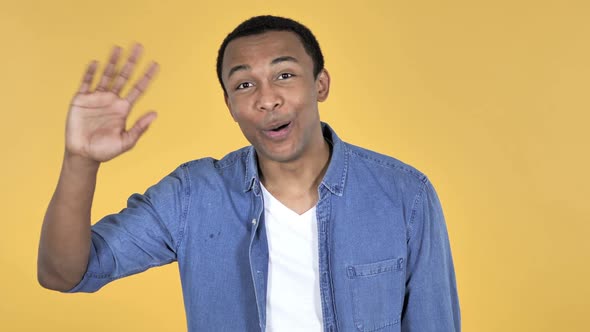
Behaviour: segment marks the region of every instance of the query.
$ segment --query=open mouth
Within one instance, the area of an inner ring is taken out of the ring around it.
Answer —
[[[292,121],[289,121],[289,122],[277,124],[276,126],[268,127],[270,128],[264,131],[266,136],[274,140],[281,140],[287,137],[289,134],[291,130]]]
[[[278,132],[279,131],[286,128],[286,127],[290,125],[291,122],[287,122],[289,123],[286,123],[277,127],[270,129],[270,131]]]

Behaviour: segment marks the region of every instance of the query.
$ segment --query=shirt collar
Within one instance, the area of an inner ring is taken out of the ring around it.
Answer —
[[[245,192],[249,191],[253,189],[257,195],[260,193],[259,179],[258,172],[258,166],[256,154],[255,150],[253,146],[249,146],[246,151],[246,157],[244,191]]]
[[[349,159],[349,152],[345,143],[340,139],[332,128],[327,123],[321,122],[323,137],[331,146],[331,154],[330,163],[322,181],[320,185],[325,187],[335,195],[342,196],[346,178]],[[246,163],[244,189],[245,192],[253,190],[256,195],[260,195],[260,189],[257,158],[254,147],[250,146],[246,151]]]

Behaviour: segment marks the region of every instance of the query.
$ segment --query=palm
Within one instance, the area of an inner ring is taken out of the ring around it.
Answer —
[[[67,127],[68,136],[66,140],[70,144],[69,149],[83,155],[99,161],[105,161],[111,159],[125,151],[126,133],[126,121],[131,105],[111,92],[100,92],[98,91],[91,94],[79,94],[75,96],[70,111]]]
[[[114,70],[119,54],[118,49],[115,50],[95,91],[90,91],[90,85],[96,69],[96,63],[91,64],[87,71],[78,94],[74,96],[68,115],[66,134],[66,150],[70,153],[101,162],[109,160],[132,148],[155,117],[155,113],[149,113],[141,117],[130,130],[126,130],[127,119],[133,104],[146,88],[157,67],[154,63],[124,99],[118,95],[126,82],[131,73],[140,50],[137,46],[122,70],[117,77]]]

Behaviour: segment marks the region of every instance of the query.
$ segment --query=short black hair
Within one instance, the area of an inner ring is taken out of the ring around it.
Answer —
[[[218,78],[225,95],[228,95],[222,80],[222,70],[224,53],[227,46],[230,42],[238,38],[248,36],[260,34],[271,31],[289,31],[295,33],[301,41],[306,52],[312,59],[314,66],[313,71],[316,78],[324,67],[324,59],[318,41],[310,30],[302,24],[289,18],[267,15],[252,17],[239,25],[230,33],[226,36],[221,45],[218,52],[216,67]]]

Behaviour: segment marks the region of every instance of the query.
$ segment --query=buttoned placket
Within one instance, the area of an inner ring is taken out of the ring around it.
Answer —
[[[330,266],[330,252],[331,248],[330,241],[330,232],[331,192],[324,186],[320,184],[319,193],[319,198],[316,209],[316,213],[318,225],[318,247],[321,303],[322,309],[324,330],[328,332],[333,332],[337,331],[337,325],[334,302],[332,276]]]
[[[268,267],[268,246],[266,238],[266,233],[263,225],[264,219],[263,217],[264,205],[262,196],[258,182],[254,182],[251,192],[253,204],[251,222],[251,232],[249,250],[249,255],[251,274],[254,287],[256,301],[257,305],[259,325],[262,332],[265,332],[266,320],[266,294]]]
[[[249,250],[250,265],[256,300],[258,311],[259,324],[261,331],[265,331],[266,319],[266,300],[268,265],[268,246],[266,238],[266,233],[261,225],[264,221],[263,213],[264,209],[264,204],[259,185],[255,183],[252,188],[253,202],[253,215],[251,221],[251,234]],[[321,305],[322,309],[324,330],[330,332],[337,332],[337,323],[335,317],[335,311],[333,293],[333,287],[330,266],[329,223],[331,206],[330,205],[330,197],[331,193],[326,188],[322,186],[320,192],[320,198],[317,204],[316,212],[318,224],[318,246]]]

